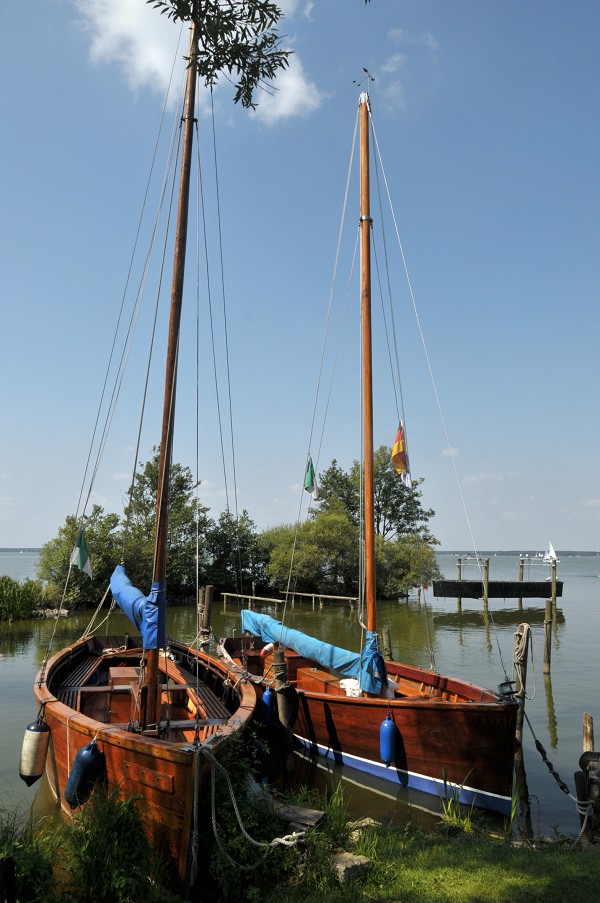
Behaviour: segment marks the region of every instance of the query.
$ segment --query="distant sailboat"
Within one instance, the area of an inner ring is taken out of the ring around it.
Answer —
[[[548,564],[552,564],[552,562],[558,562],[559,560],[551,542],[549,542],[547,550],[543,557],[543,561]]]

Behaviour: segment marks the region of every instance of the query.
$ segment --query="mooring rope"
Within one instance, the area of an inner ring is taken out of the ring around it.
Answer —
[[[244,838],[252,845],[264,851],[263,859],[277,846],[294,846],[305,837],[305,832],[293,832],[292,834],[274,838],[271,842],[258,841],[251,837],[244,825],[240,814],[231,780],[226,770],[207,747],[200,745],[196,751],[202,753],[209,761],[211,765],[211,816],[213,832],[218,846],[221,852],[230,863],[241,870],[250,870],[256,867],[256,863],[249,865],[243,865],[235,861],[226,850],[218,831],[216,807],[216,775],[217,769],[224,776],[239,827]],[[200,770],[198,764],[196,764],[196,773],[194,793],[194,806],[197,813],[199,780]],[[197,755],[197,763],[199,762],[199,756]]]
[[[581,840],[586,830],[588,821],[593,814],[593,802],[590,800],[580,800],[571,793],[568,786],[562,779],[547,755],[545,748],[536,736],[532,726],[531,722],[524,709],[522,701],[523,710],[523,714],[531,732],[536,748],[540,754],[542,760],[557,783],[562,792],[566,794],[575,804],[578,815],[583,818],[582,827],[577,837],[573,842],[572,847],[575,847]]]

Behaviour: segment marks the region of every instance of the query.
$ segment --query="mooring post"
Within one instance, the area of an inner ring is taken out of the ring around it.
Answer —
[[[211,621],[213,593],[214,588],[212,585],[208,585],[200,590],[199,613],[200,639],[200,646],[204,651],[208,651],[212,634]]]
[[[594,752],[594,732],[593,719],[592,715],[588,713],[584,713],[583,718],[583,752]]]
[[[457,560],[457,580],[460,581],[462,580],[462,561],[460,557]],[[458,595],[457,599],[457,603],[458,611],[462,611],[462,597]]]
[[[484,587],[483,585],[484,593],[484,598],[483,600],[484,604],[484,608],[487,612],[488,606],[488,600],[489,578],[489,558],[484,559]]]
[[[519,703],[519,708],[517,713],[516,734],[516,741],[522,745],[525,698],[526,690],[527,667],[529,647],[530,632],[528,624],[520,624],[515,637],[515,649],[514,664],[516,679],[515,695]]]
[[[523,582],[524,578],[524,559],[520,557],[519,570],[519,582]],[[522,611],[523,605],[523,598],[519,596],[518,601],[518,609]]]
[[[556,570],[557,564],[555,559],[552,559],[551,570],[552,578],[551,576],[552,586],[552,614],[554,619],[556,616],[556,598],[557,589],[556,585],[557,581],[557,575]]]
[[[391,639],[391,634],[389,625],[385,625],[383,629],[383,654],[385,659],[389,661],[394,661],[393,657]]]
[[[545,607],[544,634],[544,648],[543,671],[544,674],[550,674],[551,656],[552,615],[552,600],[546,600]]]
[[[594,742],[593,719],[590,713],[583,713],[583,753],[579,761],[581,770],[574,774],[578,805],[581,823],[585,828],[584,835],[587,841],[591,841],[593,833],[598,827],[600,820],[600,755],[594,751]]]

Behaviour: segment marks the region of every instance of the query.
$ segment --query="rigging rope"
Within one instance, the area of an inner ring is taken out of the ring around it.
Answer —
[[[328,306],[316,385],[305,461],[308,465],[313,435],[315,428],[316,416],[324,370],[325,356],[328,341],[338,268],[342,244],[342,240],[349,194],[351,175],[358,131],[359,119],[359,113],[357,109],[349,162],[347,172],[344,197],[338,235],[332,278],[330,286]],[[288,601],[291,591],[294,569],[294,565],[304,498],[304,487],[302,483],[300,493],[298,511],[293,539],[288,577],[281,616],[282,629],[285,622]],[[324,423],[314,464],[317,470],[324,429]],[[331,396],[332,376],[326,404],[327,413]],[[335,361],[338,361],[336,352]]]

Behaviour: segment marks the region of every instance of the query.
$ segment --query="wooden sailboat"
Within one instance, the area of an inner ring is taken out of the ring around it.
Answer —
[[[85,799],[96,777],[102,777],[109,787],[142,800],[143,818],[151,839],[172,855],[182,885],[193,883],[196,853],[194,837],[200,823],[204,781],[211,757],[217,758],[227,739],[244,730],[252,717],[257,696],[251,684],[232,681],[229,667],[182,643],[167,643],[165,634],[168,507],[170,463],[172,453],[179,328],[182,299],[195,107],[197,39],[193,28],[185,100],[180,188],[171,299],[160,454],[159,488],[157,495],[155,557],[152,591],[147,597],[131,585],[120,565],[110,581],[113,594],[142,636],[93,636],[82,639],[57,653],[42,667],[35,680],[34,691],[44,725],[49,727],[50,741],[45,766],[50,788],[67,814]]]
[[[272,683],[273,653],[265,651],[268,643],[285,650],[289,679],[298,693],[298,715],[292,730],[297,741],[310,751],[403,786],[439,796],[450,794],[459,801],[507,814],[511,805],[514,744],[517,704],[511,695],[500,695],[467,682],[415,667],[382,660],[377,637],[373,465],[373,418],[370,267],[371,227],[369,192],[369,95],[360,95],[361,150],[361,322],[363,355],[365,564],[367,625],[366,642],[360,655],[346,652],[290,629],[271,618],[252,611],[242,611],[242,626],[250,636],[229,638],[222,642],[222,655],[263,676],[263,688]]]

